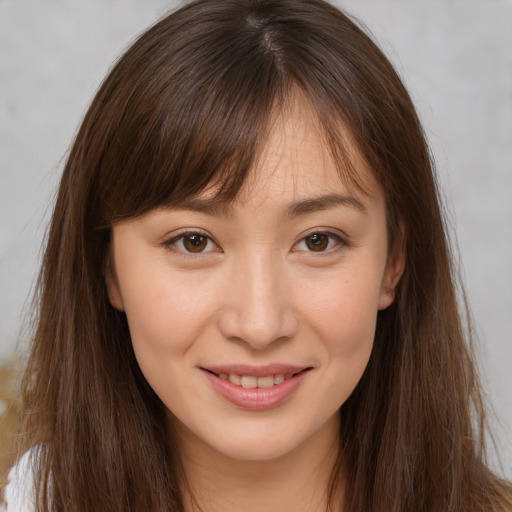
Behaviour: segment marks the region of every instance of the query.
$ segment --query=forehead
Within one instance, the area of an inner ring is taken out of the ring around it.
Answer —
[[[279,109],[274,109],[274,114],[269,123],[267,135],[259,155],[255,160],[246,181],[231,204],[263,203],[270,198],[280,198],[289,202],[297,201],[308,197],[317,197],[331,195],[341,195],[354,198],[356,204],[361,204],[367,198],[381,198],[383,194],[363,156],[356,146],[348,129],[340,121],[338,129],[339,144],[338,157],[342,152],[342,158],[336,158],[332,148],[328,143],[324,131],[316,113],[309,102],[297,93]],[[211,185],[199,197],[206,199],[214,199],[217,186]]]
[[[290,96],[280,105],[274,108],[268,121],[264,138],[242,179],[241,185],[233,195],[225,194],[225,177],[221,171],[207,184],[192,194],[174,194],[172,201],[157,206],[191,210],[215,216],[233,215],[240,207],[258,216],[271,208],[286,216],[343,205],[352,207],[352,211],[364,212],[374,205],[380,210],[385,209],[384,193],[364,157],[357,147],[350,132],[340,120],[336,122],[334,137],[327,137],[328,130],[307,98],[299,92]],[[238,173],[235,167],[230,173],[229,180]]]

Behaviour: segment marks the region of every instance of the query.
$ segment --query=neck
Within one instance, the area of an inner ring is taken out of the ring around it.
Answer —
[[[218,452],[198,439],[179,436],[181,455],[186,482],[183,491],[186,512],[262,512],[281,512],[285,510],[293,510],[297,512],[326,512],[328,508],[328,487],[337,456],[339,443],[339,419],[337,415],[313,435],[292,451],[281,456],[268,460],[244,460],[234,459]],[[341,488],[334,498],[332,512],[340,512],[342,492]]]

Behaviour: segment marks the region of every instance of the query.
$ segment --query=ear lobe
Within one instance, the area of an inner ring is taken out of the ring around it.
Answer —
[[[119,286],[118,280],[115,272],[112,254],[109,254],[106,266],[105,278],[108,296],[110,304],[118,311],[124,311],[124,306],[121,292]]]
[[[106,283],[107,287],[107,291],[110,304],[118,311],[124,311],[124,307],[121,294],[119,288],[116,277],[109,276],[111,277],[107,277]]]
[[[405,265],[405,248],[402,240],[397,240],[393,249],[389,255],[388,258],[381,286],[381,293],[378,308],[380,310],[384,310],[392,304],[395,298],[396,292],[396,287],[403,273]]]

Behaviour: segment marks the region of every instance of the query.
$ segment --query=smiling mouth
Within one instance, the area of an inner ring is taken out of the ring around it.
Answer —
[[[258,366],[239,364],[230,364],[221,366],[199,367],[207,378],[207,379],[220,396],[237,407],[245,410],[258,411],[271,409],[287,402],[298,390],[307,375],[315,367],[283,364],[273,364]]]
[[[296,372],[280,373],[258,376],[250,375],[246,375],[234,373],[217,373],[211,370],[204,368],[204,370],[222,380],[227,381],[236,386],[247,389],[262,388],[271,388],[280,384],[298,375],[307,372],[313,368],[309,367]]]

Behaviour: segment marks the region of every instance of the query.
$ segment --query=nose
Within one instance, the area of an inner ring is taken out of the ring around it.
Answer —
[[[242,342],[257,350],[261,350],[278,341],[292,338],[297,331],[298,320],[293,308],[292,294],[278,262],[270,255],[253,255],[233,264],[226,284],[226,300],[218,318],[220,331],[225,338]]]

